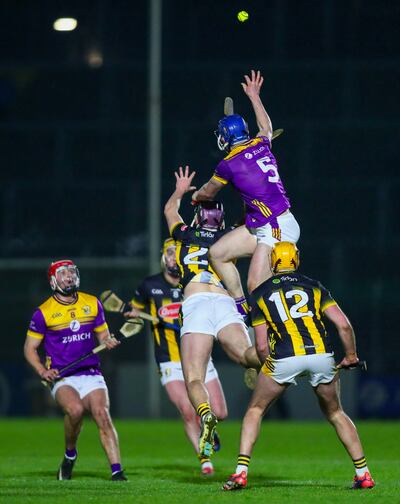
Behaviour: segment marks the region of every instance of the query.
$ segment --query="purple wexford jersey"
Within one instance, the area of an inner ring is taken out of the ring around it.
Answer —
[[[108,328],[105,320],[103,307],[95,296],[79,292],[76,301],[72,304],[63,304],[52,296],[36,309],[31,320],[27,334],[31,337],[44,340],[44,346],[46,354],[46,369],[53,368],[61,369],[92,350],[98,343],[95,333],[101,332]],[[67,371],[63,376],[95,374],[101,374],[99,356],[93,355]]]
[[[250,140],[244,144],[233,148],[231,152],[219,163],[213,176],[214,179],[224,184],[231,183],[236,190],[240,193],[246,206],[246,219],[245,223],[248,228],[255,228],[260,227],[274,220],[291,206],[281,180],[278,173],[277,163],[271,151],[271,144],[268,138],[261,136]]]

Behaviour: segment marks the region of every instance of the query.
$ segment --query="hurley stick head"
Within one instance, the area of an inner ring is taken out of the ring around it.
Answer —
[[[343,366],[339,369],[352,370],[358,368],[359,368],[363,371],[367,371],[368,370],[367,363],[365,360],[361,360],[356,363],[347,366]]]
[[[277,129],[275,130],[274,130],[272,134],[272,139],[270,140],[273,140],[282,134],[285,131],[282,129]]]
[[[100,299],[103,304],[104,308],[106,311],[115,312],[122,312],[125,306],[125,304],[114,292],[110,290],[106,290],[100,295]]]
[[[359,366],[361,370],[366,371],[368,370],[367,365],[367,363],[364,359],[363,361],[359,361]]]
[[[226,116],[233,115],[234,113],[234,108],[233,99],[230,97],[226,97],[224,101],[224,115]]]
[[[133,319],[128,319],[119,330],[120,333],[126,338],[128,338],[140,332],[142,329],[144,325],[144,321],[140,318],[131,318]]]

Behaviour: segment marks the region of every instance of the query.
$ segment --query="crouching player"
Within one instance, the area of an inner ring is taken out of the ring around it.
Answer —
[[[353,484],[354,489],[373,488],[375,484],[370,474],[356,427],[343,410],[340,401],[340,383],[338,369],[356,366],[358,362],[354,332],[350,322],[326,289],[317,281],[295,272],[299,264],[299,254],[295,243],[281,242],[274,245],[271,256],[271,263],[274,275],[258,287],[251,295],[252,317],[259,354],[265,355],[265,361],[258,378],[257,383],[242,424],[240,444],[240,452],[235,472],[223,486],[224,491],[244,488],[247,484],[247,473],[252,451],[259,434],[262,417],[274,401],[300,376],[307,375],[317,397],[322,411],[336,431],[337,435],[352,459],[356,473]],[[344,349],[345,356],[339,365],[335,365],[330,338],[322,321],[323,316],[329,319],[336,327]]]
[[[69,260],[52,262],[48,271],[48,278],[54,294],[37,308],[30,323],[24,347],[25,358],[41,378],[49,383],[53,397],[64,412],[65,454],[57,474],[57,480],[70,480],[77,457],[77,443],[85,411],[90,412],[99,430],[100,440],[111,467],[111,480],[116,481],[127,481],[121,463],[118,437],[110,416],[108,390],[100,369],[100,362],[97,355],[93,355],[70,369],[60,377],[59,370],[92,350],[99,343],[105,343],[109,350],[119,344],[117,340],[111,337],[105,319],[102,305],[94,296],[78,291],[80,281],[79,272],[75,264]],[[43,366],[37,350],[43,341],[47,361]]]
[[[182,417],[186,434],[198,455],[201,465],[201,471],[203,475],[213,475],[214,469],[209,457],[199,455],[198,442],[200,434],[199,419],[188,397],[183,376],[180,354],[180,329],[178,317],[182,299],[182,290],[179,286],[179,271],[176,261],[176,242],[171,238],[164,240],[161,262],[162,272],[145,278],[136,290],[134,296],[130,302],[130,311],[123,313],[127,317],[135,317],[139,315],[139,310],[147,309],[154,316],[158,318],[160,322],[150,324],[154,340],[154,352],[162,383],[171,401],[177,408]],[[226,418],[227,414],[226,402],[218,374],[210,358],[207,367],[205,381],[205,385],[209,394],[212,408],[219,420]],[[214,451],[218,450],[220,446],[218,437],[215,431],[214,436]]]
[[[179,173],[175,173],[176,179],[176,189],[165,205],[164,212],[171,235],[176,241],[176,260],[179,268],[184,297],[182,308],[181,349],[182,367],[189,399],[201,419],[201,433],[199,441],[199,451],[201,456],[210,456],[213,451],[213,438],[218,419],[216,412],[212,410],[212,405],[205,381],[207,369],[213,346],[214,340],[218,339],[227,355],[236,362],[246,367],[261,367],[255,348],[251,343],[243,318],[239,313],[233,300],[208,262],[208,250],[224,233],[224,212],[220,202],[205,202],[196,206],[194,220],[191,226],[186,226],[179,212],[181,200],[184,194],[195,189],[191,185],[195,172],[189,175],[189,166],[184,171],[180,166]]]

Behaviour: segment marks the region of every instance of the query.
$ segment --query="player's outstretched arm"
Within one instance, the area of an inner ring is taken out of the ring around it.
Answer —
[[[350,322],[347,317],[337,304],[330,306],[324,311],[324,315],[335,325],[344,348],[345,356],[337,367],[339,368],[343,367],[347,367],[353,364],[357,364],[359,360],[357,356],[355,334]]]
[[[241,84],[245,93],[251,101],[256,117],[256,119],[259,130],[258,136],[265,136],[271,141],[273,131],[271,119],[265,109],[259,94],[264,80],[259,70],[256,72],[251,69],[251,76],[245,75],[245,82]]]
[[[194,192],[192,196],[192,201],[195,202],[202,201],[213,200],[217,194],[224,185],[223,183],[219,182],[214,178],[211,178],[207,183],[202,186],[199,190]]]
[[[184,171],[180,166],[178,172],[175,172],[176,182],[176,187],[174,193],[171,195],[164,208],[164,213],[169,230],[170,232],[175,227],[178,222],[183,222],[183,220],[179,213],[181,201],[185,193],[190,192],[197,188],[191,184],[196,172],[189,173],[189,166],[186,166]]]

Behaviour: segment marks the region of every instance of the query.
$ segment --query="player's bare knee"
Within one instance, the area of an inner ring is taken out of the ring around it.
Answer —
[[[215,262],[222,261],[221,253],[217,250],[213,250],[213,248],[212,246],[209,250],[209,251],[208,255],[211,262]]]
[[[228,251],[223,248],[220,246],[218,246],[218,242],[217,244],[212,246],[209,250],[209,257],[212,263],[213,262],[226,262],[230,260],[228,256]]]
[[[84,413],[84,409],[83,405],[77,402],[76,403],[72,403],[65,407],[64,409],[65,413],[73,422],[77,422],[78,421],[83,417]]]

